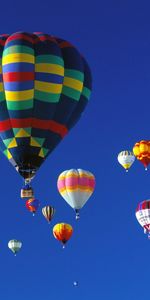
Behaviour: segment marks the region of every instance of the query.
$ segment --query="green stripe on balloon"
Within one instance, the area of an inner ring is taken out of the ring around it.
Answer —
[[[33,108],[33,99],[29,99],[31,100],[27,100],[23,101],[24,100],[18,101],[7,101],[7,108],[10,110],[14,110],[16,111],[29,109]]]
[[[34,55],[34,49],[33,49],[30,47],[25,46],[21,45],[17,45],[15,46],[11,46],[5,49],[3,53],[3,56],[5,56],[12,53],[22,53]]]
[[[84,86],[82,93],[82,95],[86,97],[88,99],[89,99],[91,94],[91,90],[85,87]]]
[[[45,92],[35,90],[35,93],[34,94],[36,99],[42,101],[51,103],[55,103],[59,102],[60,94],[56,94]]]
[[[40,55],[36,56],[36,63],[50,63],[59,65],[64,66],[64,62],[63,59],[58,56],[52,55],[48,55],[49,54],[45,55]]]
[[[74,89],[70,88],[66,86],[63,86],[62,94],[71,98],[77,101],[79,101],[81,93],[79,93],[81,92]]]
[[[65,77],[68,77],[79,80],[79,81],[83,82],[84,78],[84,74],[82,72],[75,70],[65,69]]]

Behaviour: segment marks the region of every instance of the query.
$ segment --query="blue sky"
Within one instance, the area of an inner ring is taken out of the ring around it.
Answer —
[[[150,249],[150,244],[135,218],[135,209],[139,201],[150,198],[149,171],[145,172],[143,167],[136,161],[127,175],[116,160],[119,151],[132,148],[135,142],[141,139],[149,139],[150,127],[149,117],[150,113],[150,34],[149,1],[87,1],[76,0],[75,2],[58,0],[53,2],[43,0],[40,4],[36,1],[24,1],[10,1],[1,3],[1,33],[12,33],[20,30],[29,32],[40,31],[61,37],[73,43],[86,58],[91,68],[93,77],[93,92],[89,103],[82,118],[47,160],[39,171],[33,183],[36,194],[42,205],[53,204],[58,212],[51,226],[47,224],[40,211],[33,217],[26,209],[23,202],[20,198],[20,188],[22,184],[22,180],[5,158],[0,154],[0,168],[1,172],[0,189],[1,199],[0,222],[0,297],[4,300],[14,299],[19,300],[31,299],[36,300],[47,299],[84,300],[98,299],[109,300],[134,300],[147,299],[149,292],[149,273],[150,263],[148,257]],[[56,183],[58,175],[63,171],[72,168],[81,168],[92,171],[96,177],[96,188],[94,194],[82,211],[80,221],[76,224],[73,211],[60,196],[57,190]],[[74,228],[74,233],[64,252],[60,244],[53,238],[51,229],[58,222],[69,222]],[[7,243],[12,237],[22,241],[24,247],[15,258],[7,247]],[[74,289],[73,284],[74,279],[79,282],[79,286]]]

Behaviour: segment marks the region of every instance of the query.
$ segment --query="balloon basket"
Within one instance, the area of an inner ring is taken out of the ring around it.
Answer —
[[[24,186],[21,190],[21,191],[20,195],[22,199],[27,198],[34,198],[34,192],[31,186],[29,187]]]

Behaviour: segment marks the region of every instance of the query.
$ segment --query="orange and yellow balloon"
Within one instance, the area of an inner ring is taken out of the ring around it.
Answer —
[[[142,140],[138,142],[134,145],[133,150],[133,152],[137,159],[144,165],[146,171],[147,169],[147,168],[150,162],[150,141],[148,140]]]
[[[71,225],[69,224],[63,223],[60,223],[56,224],[53,228],[53,234],[55,238],[63,244],[63,249],[65,246],[65,245],[72,235],[73,231],[73,229]]]

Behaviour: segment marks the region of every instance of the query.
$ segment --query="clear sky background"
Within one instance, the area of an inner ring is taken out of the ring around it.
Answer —
[[[150,198],[150,169],[147,173],[137,160],[127,175],[117,161],[118,152],[122,150],[131,149],[136,141],[143,139],[150,139],[150,6],[150,1],[117,1],[113,0],[98,1],[72,0],[56,1],[2,1],[0,8],[0,33],[12,33],[20,30],[29,32],[40,31],[61,37],[73,43],[86,58],[91,68],[93,76],[93,92],[89,103],[81,119],[68,135],[59,145],[43,165],[39,171],[33,183],[37,198],[41,201],[41,207],[47,204],[54,205],[57,210],[57,215],[49,227],[40,210],[34,218],[25,208],[24,201],[20,199],[20,188],[22,184],[22,180],[6,159],[0,154],[0,272],[0,298],[4,300],[24,300],[28,299],[37,300],[51,299],[56,300],[101,300],[146,300],[149,296],[150,243],[135,218],[135,209],[139,201]],[[96,188],[93,195],[81,212],[81,220],[76,224],[73,211],[61,197],[57,190],[56,183],[58,175],[63,171],[72,168],[81,168],[93,172],[96,177]],[[69,222],[74,228],[74,233],[65,250],[62,250],[61,245],[52,237],[52,227],[58,222]],[[7,242],[13,238],[20,239],[24,245],[16,258],[7,247]],[[73,285],[74,279],[80,283],[76,289]]]

